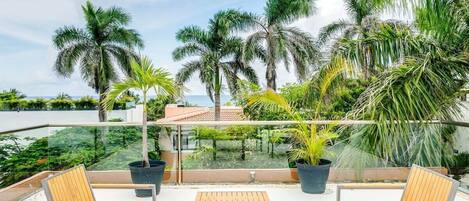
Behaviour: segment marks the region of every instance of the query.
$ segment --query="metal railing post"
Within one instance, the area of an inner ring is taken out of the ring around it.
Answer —
[[[177,181],[177,185],[181,185],[182,183],[182,146],[181,141],[182,133],[182,127],[181,125],[177,125]]]

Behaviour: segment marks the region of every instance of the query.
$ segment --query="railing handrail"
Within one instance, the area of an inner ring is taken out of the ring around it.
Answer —
[[[149,121],[147,125],[152,126],[218,126],[244,125],[261,126],[272,126],[289,125],[298,124],[298,121],[197,121],[175,122],[163,122]],[[55,123],[43,124],[8,130],[0,131],[0,135],[18,132],[31,130],[40,128],[51,127],[97,127],[120,126],[143,126],[142,122],[95,122],[91,123]],[[310,120],[302,122],[309,124],[319,124],[323,125],[327,124],[346,125],[365,125],[374,124],[377,122],[370,120]],[[441,123],[459,126],[469,127],[469,122],[459,121],[441,121],[436,120],[424,122],[426,123],[435,124]],[[416,121],[410,121],[407,123],[419,123]]]

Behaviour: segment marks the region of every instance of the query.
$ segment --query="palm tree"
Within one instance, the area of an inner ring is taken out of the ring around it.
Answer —
[[[405,55],[405,60],[382,74],[362,95],[349,116],[354,119],[368,119],[375,120],[378,124],[362,126],[350,137],[350,144],[352,148],[361,152],[373,155],[383,160],[385,164],[409,165],[415,163],[424,166],[448,166],[453,155],[452,151],[451,138],[444,125],[438,124],[428,125],[428,121],[435,120],[449,121],[460,116],[459,100],[460,91],[469,81],[468,73],[469,57],[469,28],[468,24],[469,14],[468,0],[458,1],[434,0],[412,0],[415,17],[415,22],[418,32],[395,32],[387,30],[372,35],[373,44],[377,50],[386,50],[384,54]],[[343,156],[344,161],[350,160],[350,156]]]
[[[112,82],[118,81],[118,73],[115,66],[118,66],[125,75],[130,75],[129,62],[131,58],[137,58],[133,50],[134,47],[143,48],[143,42],[138,33],[134,30],[125,28],[129,23],[131,18],[125,11],[120,8],[114,7],[107,9],[95,8],[89,0],[82,8],[85,18],[86,24],[86,28],[79,28],[71,26],[65,26],[57,30],[53,38],[53,43],[59,51],[54,68],[58,75],[65,77],[70,77],[74,71],[75,65],[79,66],[83,80],[98,93],[100,102],[107,97],[105,93]],[[99,105],[98,108],[100,121],[107,121],[106,111],[103,106]]]
[[[318,40],[320,45],[323,46],[332,40],[336,40],[335,48],[330,52],[333,54],[338,54],[334,49],[345,48],[340,43],[350,40],[365,39],[369,38],[369,32],[377,26],[383,23],[394,23],[392,22],[383,22],[378,18],[380,13],[390,1],[388,0],[344,0],[345,5],[351,19],[348,20],[342,19],[331,23],[320,30]],[[373,51],[366,43],[358,50],[359,56],[353,58],[354,62],[361,67],[365,79],[368,79],[370,70],[374,70],[376,63],[372,58]],[[337,39],[333,37],[340,35]]]
[[[308,16],[314,11],[313,0],[268,0],[265,7],[263,16],[257,16],[251,13],[251,20],[247,20],[242,24],[244,28],[255,29],[254,33],[247,37],[243,52],[244,58],[248,60],[256,58],[263,62],[266,66],[266,73],[267,87],[276,90],[277,86],[277,63],[283,61],[285,67],[289,72],[290,61],[292,61],[294,66],[297,77],[301,80],[305,80],[309,74],[311,65],[318,63],[320,56],[320,51],[310,34],[295,27],[290,27],[289,24],[302,17]]]
[[[161,68],[155,68],[149,58],[143,57],[140,62],[132,60],[130,64],[130,68],[133,76],[126,79],[120,82],[115,83],[109,91],[107,97],[103,100],[103,104],[107,109],[111,110],[115,101],[122,95],[131,90],[137,90],[142,92],[143,96],[143,113],[142,144],[142,154],[145,167],[149,167],[149,164],[147,134],[147,101],[149,90],[154,90],[157,96],[165,95],[170,96],[175,96],[179,94],[179,89],[171,77],[169,72]]]
[[[330,142],[339,136],[333,131],[334,125],[330,125],[323,127],[315,124],[309,125],[303,117],[302,112],[289,102],[287,97],[282,96],[271,89],[249,96],[246,106],[258,109],[265,109],[273,111],[279,111],[283,112],[292,120],[297,121],[296,128],[288,128],[285,133],[292,133],[292,136],[298,146],[291,149],[291,161],[303,160],[310,165],[318,165],[320,160],[327,154],[327,147]],[[338,84],[342,79],[345,72],[350,68],[348,62],[342,58],[338,57],[331,60],[331,62],[320,70],[319,75],[314,77],[306,82],[308,87],[318,92],[317,100],[311,105],[314,105],[310,111],[312,120],[321,120],[321,114],[322,110],[326,105],[327,96],[332,95],[337,88]]]
[[[219,11],[209,22],[208,30],[205,30],[197,26],[192,26],[184,28],[177,33],[176,38],[185,44],[177,48],[173,52],[173,58],[177,61],[191,57],[197,57],[198,59],[190,61],[184,64],[182,69],[177,73],[176,78],[178,83],[187,82],[195,72],[199,73],[200,81],[205,85],[207,93],[215,105],[215,121],[220,120],[220,97],[224,77],[229,89],[232,94],[236,93],[238,85],[237,82],[240,78],[239,75],[243,76],[251,82],[257,83],[257,77],[254,70],[243,61],[241,56],[243,44],[242,38],[230,35],[230,31],[248,17],[247,14],[233,10]]]

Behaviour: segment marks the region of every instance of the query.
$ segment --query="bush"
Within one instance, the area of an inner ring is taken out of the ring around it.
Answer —
[[[116,101],[113,106],[113,110],[123,110],[127,109],[126,105],[127,103],[128,102],[124,101],[118,100],[120,101]]]
[[[147,116],[148,121],[155,121],[159,119],[164,117],[165,108],[167,104],[172,104],[176,103],[175,99],[169,96],[167,96],[159,95],[159,96],[153,99],[150,99],[147,104],[148,114],[148,118]]]
[[[76,111],[77,110],[95,110],[97,106],[97,100],[90,96],[84,96],[78,100],[74,101]]]
[[[49,103],[51,110],[69,110],[73,109],[74,105],[73,100],[65,99],[53,99],[55,100],[50,100]]]
[[[26,100],[5,100],[7,101],[2,101],[1,106],[2,106],[1,110],[8,111],[20,111],[25,110],[28,101]]]
[[[39,99],[31,100],[27,101],[26,104],[26,110],[32,110],[36,111],[41,110],[47,110],[47,100],[41,98],[37,98]]]

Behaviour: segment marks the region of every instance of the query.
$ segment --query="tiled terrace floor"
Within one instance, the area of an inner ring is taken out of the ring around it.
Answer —
[[[199,191],[266,191],[271,201],[336,201],[336,184],[329,184],[325,193],[316,195],[306,194],[301,192],[299,185],[203,185],[163,186],[160,194],[157,198],[158,201],[194,201],[196,193]],[[402,190],[342,190],[342,201],[399,201]],[[98,201],[150,201],[150,198],[137,198],[132,190],[122,190],[101,189],[95,190],[95,194]],[[25,200],[30,201],[47,201],[42,191]],[[460,194],[459,194],[455,201],[469,201],[469,196]]]

